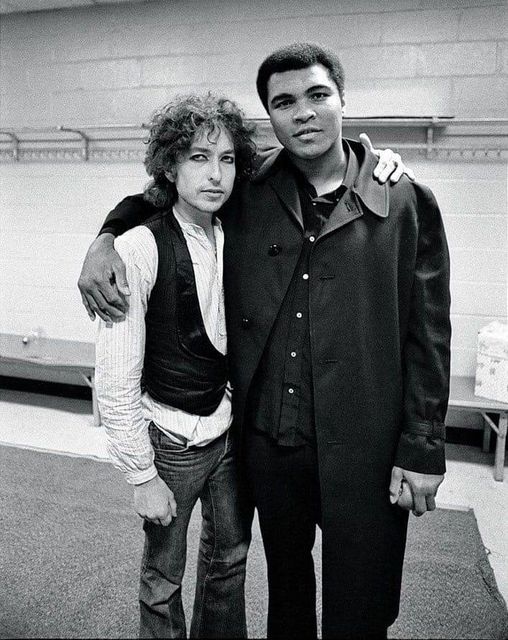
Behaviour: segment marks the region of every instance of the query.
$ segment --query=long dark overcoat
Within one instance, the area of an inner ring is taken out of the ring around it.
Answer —
[[[342,198],[311,248],[309,314],[316,430],[322,503],[323,636],[353,631],[379,624],[391,624],[397,615],[408,512],[390,504],[388,489],[393,464],[418,472],[439,473],[444,472],[443,423],[447,405],[450,343],[448,251],[440,212],[430,189],[404,178],[395,185],[380,185],[371,176],[377,160],[360,145],[351,142],[360,161],[360,172],[353,188]],[[249,387],[295,269],[302,244],[302,217],[295,180],[276,153],[269,158],[251,183],[246,186],[227,221],[224,266],[228,335],[236,418],[241,420]],[[268,251],[272,245],[278,245],[281,252]]]

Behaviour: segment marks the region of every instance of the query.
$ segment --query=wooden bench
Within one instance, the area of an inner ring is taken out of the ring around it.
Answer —
[[[0,363],[24,363],[39,368],[53,368],[78,372],[92,391],[92,401],[94,425],[100,426],[100,418],[94,384],[95,348],[94,343],[44,338],[29,338],[25,345],[22,335],[0,334]],[[483,451],[489,451],[491,430],[495,431],[497,435],[494,470],[494,479],[503,482],[505,453],[508,421],[508,404],[480,397],[474,394],[474,377],[451,377],[449,409],[479,413],[484,420]],[[499,416],[498,426],[486,413],[493,413]]]
[[[95,347],[93,343],[39,337],[32,335],[26,336],[10,334],[0,334],[0,364],[5,363],[28,364],[38,369],[50,368],[79,373],[83,379],[92,391],[92,405],[94,426],[100,426],[100,418],[94,384],[95,366]]]
[[[497,435],[494,469],[494,480],[503,482],[506,441],[508,421],[508,403],[499,402],[478,396],[474,394],[475,381],[474,377],[451,376],[449,409],[479,413],[482,417],[484,422],[483,439],[483,451],[488,452],[490,447],[491,430],[495,431]],[[487,413],[493,413],[499,415],[499,421],[497,426]]]

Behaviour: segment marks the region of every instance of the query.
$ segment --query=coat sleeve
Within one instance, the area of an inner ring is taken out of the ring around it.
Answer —
[[[445,430],[444,422],[447,410],[449,390],[451,329],[450,322],[449,253],[442,218],[436,201],[431,191],[422,185],[414,184],[418,223],[418,243],[408,326],[403,352],[404,403],[402,429],[394,465],[413,471],[431,474],[442,474],[445,470],[445,454],[444,450]]]
[[[144,223],[147,219],[157,213],[158,209],[144,198],[143,194],[136,194],[125,198],[117,204],[115,208],[108,214],[100,230],[99,235],[105,233],[111,233],[117,237],[129,229]]]

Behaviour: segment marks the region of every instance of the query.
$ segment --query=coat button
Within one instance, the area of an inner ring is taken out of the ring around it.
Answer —
[[[281,253],[282,249],[282,247],[281,246],[277,244],[274,244],[270,246],[268,250],[268,254],[271,256],[276,256]]]
[[[249,327],[249,319],[247,318],[242,318],[241,323],[242,328],[244,329],[248,329]]]

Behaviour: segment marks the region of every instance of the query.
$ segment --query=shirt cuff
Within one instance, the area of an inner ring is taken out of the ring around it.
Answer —
[[[153,463],[149,468],[144,470],[138,471],[133,471],[125,472],[125,476],[128,484],[137,485],[147,482],[152,479],[158,475],[157,469]]]

